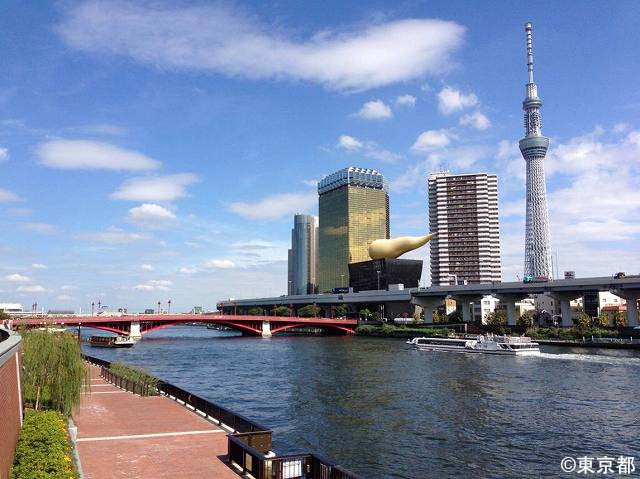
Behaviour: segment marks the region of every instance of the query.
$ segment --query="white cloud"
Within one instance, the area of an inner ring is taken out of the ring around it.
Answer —
[[[439,110],[445,114],[449,114],[471,107],[475,106],[479,103],[476,95],[472,93],[465,94],[454,88],[446,86],[438,94]]]
[[[143,271],[150,272],[154,271],[155,269],[155,267],[149,264],[142,264],[140,267]]]
[[[147,240],[151,238],[150,236],[145,234],[128,232],[117,228],[111,228],[100,232],[87,232],[78,234],[79,239],[87,241],[93,241],[101,243],[114,244],[127,244],[136,241]]]
[[[365,103],[360,110],[356,113],[354,115],[364,119],[371,119],[378,120],[391,118],[393,115],[391,108],[382,101],[380,100],[373,100]]]
[[[73,299],[72,297],[68,295],[62,294],[63,295],[58,295],[56,298],[58,301],[67,302],[71,301]]]
[[[260,220],[274,220],[290,216],[295,213],[301,212],[306,212],[314,207],[317,203],[317,194],[315,191],[304,193],[287,193],[271,195],[253,203],[245,202],[234,202],[227,205],[229,210],[247,219]]]
[[[45,288],[39,285],[26,285],[24,286],[19,286],[16,290],[17,292],[30,293],[42,293],[47,292]]]
[[[170,290],[170,287],[173,283],[169,280],[151,280],[144,284],[139,284],[134,286],[133,289],[140,291],[166,291]]]
[[[199,269],[195,267],[180,267],[178,271],[179,273],[188,275],[195,274],[199,272]]]
[[[221,4],[199,5],[117,1],[109,2],[88,1],[72,4],[56,30],[68,44],[83,51],[126,55],[140,62],[164,69],[185,69],[215,72],[234,77],[304,80],[319,83],[333,89],[360,90],[387,85],[445,71],[450,68],[452,54],[462,43],[465,28],[453,22],[431,19],[407,19],[335,31],[325,30],[312,35],[308,40],[299,41],[287,38],[287,32],[261,24],[248,15]]]
[[[6,275],[3,279],[6,281],[11,282],[28,282],[32,280],[28,277],[17,273],[14,274]]]
[[[60,287],[61,290],[66,291],[72,291],[78,289],[76,286],[70,285],[64,285]]]
[[[66,170],[101,170],[132,171],[153,170],[160,167],[161,163],[138,152],[102,142],[87,140],[70,140],[60,139],[46,142],[38,146],[36,151],[40,164],[54,168]]]
[[[0,188],[0,203],[4,203],[15,202],[21,201],[21,198],[16,194],[8,190]]]
[[[17,225],[22,229],[39,233],[44,234],[50,234],[56,231],[56,226],[51,224],[46,223],[34,222],[22,222]]]
[[[417,152],[427,152],[445,147],[449,145],[453,136],[448,130],[444,129],[438,130],[429,130],[420,134],[412,146],[411,149]]]
[[[145,203],[141,205],[130,209],[127,218],[129,222],[137,224],[141,226],[153,228],[158,227],[163,227],[168,222],[176,219],[176,215],[168,209],[162,206],[154,204]]]
[[[39,263],[34,263],[30,266],[34,269],[46,269],[48,268],[47,265]]]
[[[362,141],[354,137],[346,135],[341,135],[338,140],[337,147],[345,150],[351,152],[360,150],[364,152],[364,157],[388,163],[394,163],[402,159],[402,155],[389,151],[381,147],[375,141]]]
[[[8,152],[7,148],[0,147],[0,162],[5,161],[8,157]]]
[[[213,259],[208,261],[204,265],[204,267],[210,269],[228,269],[235,268],[236,265],[233,261],[224,259],[223,260],[217,259]]]
[[[489,119],[485,115],[479,111],[463,115],[460,119],[459,124],[463,126],[470,126],[478,130],[485,130],[491,127],[491,123]]]
[[[363,147],[363,143],[355,137],[347,135],[341,135],[338,140],[337,147],[350,151],[359,149]]]
[[[407,94],[403,95],[401,95],[396,98],[395,102],[397,105],[404,106],[411,106],[411,107],[415,106],[417,100],[415,96]]]
[[[135,201],[170,201],[187,196],[186,187],[198,181],[198,176],[188,173],[178,174],[136,178],[125,181],[115,192],[111,194],[111,198],[115,199]]]

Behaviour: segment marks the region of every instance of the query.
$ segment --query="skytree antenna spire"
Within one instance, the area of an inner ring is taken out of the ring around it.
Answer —
[[[537,87],[533,77],[532,24],[528,21],[525,25],[527,56],[528,82],[526,86],[525,100],[523,101],[525,136],[518,144],[526,164],[526,217],[524,274],[527,276],[551,278],[551,258],[550,241],[544,160],[549,146],[549,139],[542,135],[540,109],[542,103],[537,94]]]

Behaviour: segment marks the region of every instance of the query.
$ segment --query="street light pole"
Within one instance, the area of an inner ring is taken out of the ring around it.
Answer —
[[[169,298],[168,303],[168,314],[171,314],[171,301]]]
[[[381,271],[379,270],[376,271],[377,275],[377,289],[379,292],[380,288],[380,277]]]
[[[161,303],[159,300],[157,304],[158,306],[158,310],[157,314],[161,314]]]

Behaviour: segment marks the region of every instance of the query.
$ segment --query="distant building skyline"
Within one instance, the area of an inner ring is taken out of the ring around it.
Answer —
[[[390,236],[388,187],[384,176],[377,170],[354,167],[348,167],[331,174],[318,183],[319,207],[319,292],[325,292],[337,287],[347,287],[349,283],[349,263],[369,260],[368,247],[375,239],[386,239]]]
[[[293,295],[312,294],[317,292],[317,266],[318,218],[312,215],[296,214],[294,217],[294,226],[291,232],[291,247],[288,251],[288,294]]]
[[[438,234],[430,243],[431,285],[448,285],[456,282],[481,283],[496,281],[501,281],[501,268],[498,205],[498,180],[495,174],[484,173],[453,175],[446,172],[431,174],[428,180],[429,225],[431,232]]]

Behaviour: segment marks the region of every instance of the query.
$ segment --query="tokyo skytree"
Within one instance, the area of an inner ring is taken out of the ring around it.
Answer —
[[[549,144],[549,139],[541,134],[541,121],[540,108],[542,103],[537,94],[537,87],[533,75],[532,23],[525,23],[528,75],[528,82],[526,86],[526,96],[523,102],[525,132],[527,136],[519,141],[519,147],[526,164],[526,223],[524,276],[551,278],[551,256],[549,226],[544,163]]]

